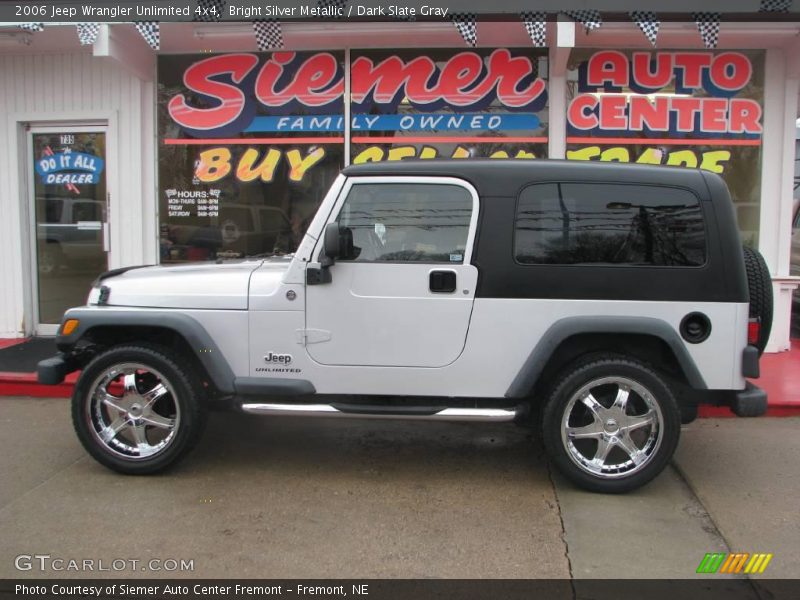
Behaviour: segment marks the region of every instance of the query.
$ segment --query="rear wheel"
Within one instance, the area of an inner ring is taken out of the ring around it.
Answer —
[[[613,493],[630,491],[647,483],[662,471],[674,453],[680,434],[680,412],[669,388],[657,374],[645,365],[629,358],[605,355],[574,364],[566,369],[548,397],[542,416],[543,437],[548,453],[561,472],[577,485],[591,491]]]
[[[192,372],[168,356],[166,350],[155,346],[131,345],[113,348],[97,356],[82,372],[76,384],[72,402],[73,422],[79,439],[90,454],[100,463],[114,470],[129,474],[147,474],[161,471],[171,466],[191,450],[198,440],[204,427],[206,414],[203,388]]]

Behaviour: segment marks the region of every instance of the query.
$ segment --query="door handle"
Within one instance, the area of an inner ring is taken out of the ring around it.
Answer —
[[[432,270],[429,275],[429,288],[431,292],[438,293],[452,293],[456,290],[457,282],[456,272],[452,270]]]

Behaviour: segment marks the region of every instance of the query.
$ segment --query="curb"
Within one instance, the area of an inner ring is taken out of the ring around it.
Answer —
[[[773,403],[768,405],[767,413],[763,416],[772,417],[791,417],[800,416],[800,404],[794,403]],[[698,407],[698,418],[736,418],[736,415],[727,407],[705,405]]]
[[[79,374],[78,372],[70,373],[62,383],[54,386],[38,384],[36,373],[22,373],[0,372],[0,397],[5,396],[24,396],[42,398],[71,398],[74,384]]]

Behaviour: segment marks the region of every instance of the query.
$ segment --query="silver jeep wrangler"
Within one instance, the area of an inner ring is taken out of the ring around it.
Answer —
[[[756,376],[771,324],[771,281],[761,256],[741,244],[729,191],[718,176],[697,170],[553,161],[458,160],[379,163],[346,168],[331,186],[299,247],[290,255],[212,264],[117,269],[99,277],[85,305],[65,312],[57,339],[60,354],[39,364],[39,381],[56,385],[71,371],[81,369],[72,400],[75,430],[88,452],[104,465],[123,473],[154,473],[174,464],[199,441],[209,406],[229,406],[253,415],[512,422],[538,427],[551,460],[575,483],[592,491],[623,492],[645,484],[664,468],[678,444],[680,426],[696,417],[698,403],[726,405],[739,416],[758,416],[767,410],[766,394],[745,380]]]

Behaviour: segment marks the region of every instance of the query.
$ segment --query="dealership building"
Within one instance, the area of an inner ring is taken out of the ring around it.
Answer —
[[[548,12],[545,25],[512,11],[478,15],[477,22],[432,16],[376,20],[294,17],[264,28],[249,22],[162,22],[154,31],[131,23],[57,24],[23,28],[9,22],[0,26],[0,145],[5,169],[0,180],[0,338],[54,334],[64,308],[83,303],[92,281],[104,270],[132,265],[212,261],[294,250],[329,185],[344,166],[368,161],[474,157],[618,161],[704,169],[722,175],[731,191],[744,243],[760,249],[771,271],[775,296],[775,321],[768,351],[788,350],[792,294],[800,279],[790,275],[798,95],[800,91],[800,24],[797,13],[761,13],[756,5],[728,19],[723,9],[718,36],[693,21],[659,14],[658,32],[620,12],[597,19]]]

